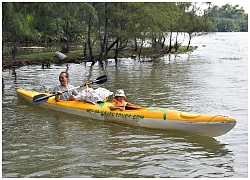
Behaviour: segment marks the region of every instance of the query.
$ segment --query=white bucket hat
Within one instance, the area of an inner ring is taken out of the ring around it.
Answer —
[[[121,96],[126,98],[124,91],[120,89],[121,90],[117,90],[115,94],[115,98],[117,96]]]

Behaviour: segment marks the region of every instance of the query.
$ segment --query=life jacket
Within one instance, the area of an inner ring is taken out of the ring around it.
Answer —
[[[121,101],[123,102],[121,102],[114,98],[112,101],[113,102],[117,103],[116,104],[116,107],[124,107],[124,109],[127,103],[123,100]]]

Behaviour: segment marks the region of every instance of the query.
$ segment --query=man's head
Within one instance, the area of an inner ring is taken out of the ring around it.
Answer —
[[[67,87],[69,78],[69,74],[66,72],[61,72],[59,76],[59,80],[62,86]]]

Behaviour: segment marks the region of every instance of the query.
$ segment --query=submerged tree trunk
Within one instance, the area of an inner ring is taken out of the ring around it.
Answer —
[[[171,29],[170,36],[169,48],[167,52],[170,53],[172,49],[172,45],[171,41],[172,37],[172,31]]]
[[[118,56],[119,48],[118,50],[119,46],[118,41],[116,43],[116,47],[114,53],[115,64],[117,65],[118,60]]]
[[[179,46],[178,43],[178,39],[177,41],[179,32],[177,32],[176,35],[174,47],[175,47],[175,52],[177,52]]]
[[[163,49],[166,41],[166,39],[164,35],[162,38],[163,39],[161,45],[162,50]]]
[[[138,51],[138,47],[137,38],[135,36],[134,41],[135,44],[133,45],[135,45],[134,50],[136,53]]]
[[[144,42],[143,38],[141,44],[139,51],[138,58],[140,62],[141,53],[143,46]]]
[[[190,46],[191,41],[191,37],[192,38],[190,33],[188,33],[189,35],[189,39],[187,49],[188,50]]]

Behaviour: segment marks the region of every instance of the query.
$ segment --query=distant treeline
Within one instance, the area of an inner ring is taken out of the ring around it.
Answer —
[[[218,32],[248,32],[248,15],[242,7],[240,9],[239,5],[232,6],[228,4],[226,4],[220,7],[216,6],[214,6],[212,7],[210,11],[214,18],[215,25],[215,31]]]
[[[208,8],[204,10],[200,8],[197,3],[187,2],[41,2],[2,2],[2,36],[3,46],[7,46],[9,42],[13,43],[22,42],[43,43],[46,48],[48,42],[64,42],[63,52],[70,51],[70,42],[77,42],[84,46],[83,51],[85,56],[89,56],[94,63],[93,50],[99,52],[99,59],[105,59],[111,51],[116,59],[118,54],[125,49],[132,48],[136,51],[140,51],[146,41],[150,40],[150,46],[156,50],[166,48],[169,52],[173,48],[178,48],[181,44],[177,37],[180,32],[188,35],[189,40],[188,49],[192,38],[196,33],[205,32],[205,33],[218,31],[222,32],[235,31],[248,31],[248,14],[241,8],[227,4],[221,7],[214,6],[210,3],[202,3]],[[173,32],[178,35],[174,37],[172,35]]]

